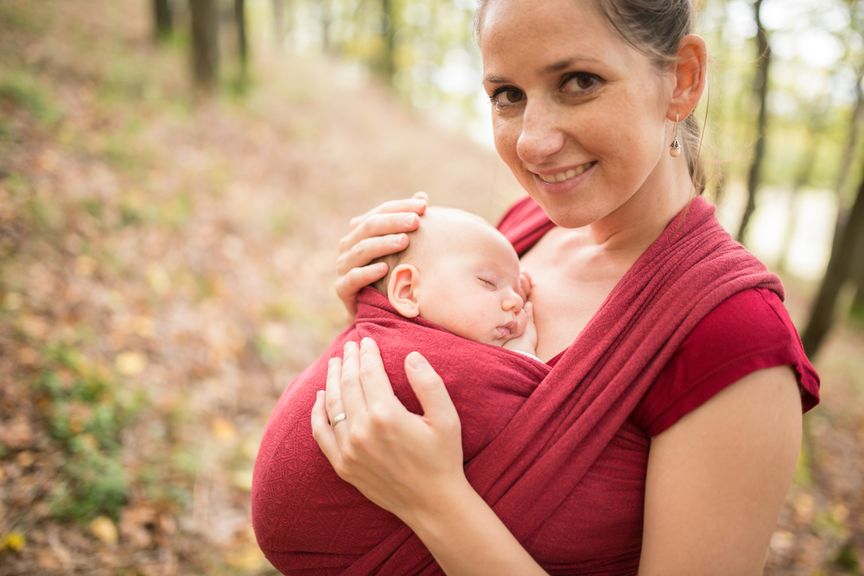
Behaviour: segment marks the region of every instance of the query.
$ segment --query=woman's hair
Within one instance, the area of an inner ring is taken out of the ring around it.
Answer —
[[[614,31],[626,42],[650,58],[658,68],[664,68],[674,62],[681,39],[692,32],[695,16],[695,11],[692,0],[593,0]],[[701,134],[697,119],[691,114],[679,125],[678,133],[688,164],[688,168],[696,191],[701,194],[705,187],[705,178],[699,152]],[[482,26],[483,13],[490,0],[479,0],[475,15],[475,35],[479,39]]]

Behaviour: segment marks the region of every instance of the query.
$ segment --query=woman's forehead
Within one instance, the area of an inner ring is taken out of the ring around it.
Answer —
[[[494,80],[496,75],[518,63],[523,68],[527,62],[537,73],[555,73],[558,69],[576,63],[604,62],[630,52],[630,46],[618,36],[593,1],[567,0],[494,0],[488,4],[483,16],[480,32],[480,46],[487,80]]]

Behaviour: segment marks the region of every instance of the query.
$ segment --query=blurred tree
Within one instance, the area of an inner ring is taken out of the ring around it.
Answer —
[[[864,118],[864,90],[862,90],[862,80],[864,80],[864,61],[856,68],[854,103],[846,135],[844,148],[838,170],[835,188],[838,198],[843,198],[853,163],[853,157],[857,147],[861,123]]]
[[[190,0],[190,13],[192,40],[192,56],[193,76],[196,88],[205,93],[211,92],[215,89],[218,78],[218,16],[216,0]]]
[[[397,47],[396,42],[396,32],[397,24],[396,4],[395,0],[381,0],[380,25],[380,33],[383,40],[383,49],[381,57],[381,70],[384,77],[391,83],[394,79],[397,71],[396,52]]]
[[[788,195],[788,208],[784,238],[780,256],[776,267],[781,271],[788,271],[788,264],[792,242],[798,225],[799,201],[800,191],[811,183],[818,153],[823,141],[828,125],[831,106],[830,97],[826,95],[820,102],[809,108],[813,111],[808,120],[808,137],[802,154],[797,164],[797,170],[794,181]]]
[[[158,42],[164,41],[172,35],[173,31],[173,14],[170,0],[153,0],[152,4],[154,21],[154,39]]]
[[[237,42],[240,76],[240,82],[245,85],[248,80],[248,52],[247,25],[245,4],[245,0],[234,0],[234,11],[237,34]]]
[[[332,0],[321,0],[317,3],[320,11],[320,23],[321,45],[324,52],[332,52],[333,48],[331,32],[333,17],[333,11]]]
[[[862,175],[855,199],[848,216],[840,229],[840,236],[832,251],[823,280],[813,305],[802,339],[806,353],[812,357],[816,354],[833,323],[835,306],[840,290],[849,278],[855,258],[861,256],[859,247],[862,243],[861,238],[864,233],[864,175]]]
[[[853,257],[852,269],[852,274],[856,284],[856,289],[851,308],[851,313],[852,317],[860,321],[864,321],[864,233],[858,238],[858,245]]]
[[[768,117],[767,112],[767,96],[769,88],[769,74],[772,54],[767,33],[762,21],[761,12],[763,0],[753,0],[753,10],[756,29],[757,66],[753,83],[753,89],[756,102],[757,120],[757,129],[755,146],[747,181],[747,199],[736,236],[739,241],[744,242],[749,223],[756,206],[756,198],[760,182],[761,170],[765,152],[766,136]]]
[[[272,11],[273,33],[276,47],[281,49],[285,40],[288,28],[287,25],[286,0],[272,0]]]

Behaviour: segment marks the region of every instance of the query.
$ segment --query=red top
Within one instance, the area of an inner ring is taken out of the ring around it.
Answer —
[[[818,403],[819,378],[803,351],[799,337],[779,297],[774,292],[763,289],[747,289],[725,300],[696,325],[649,389],[627,421],[563,505],[562,509],[603,511],[590,516],[591,525],[580,524],[586,515],[574,514],[569,518],[554,518],[563,524],[557,529],[581,535],[578,539],[555,542],[537,540],[526,544],[534,551],[542,550],[545,558],[560,558],[562,564],[575,557],[585,560],[579,574],[637,574],[641,548],[645,479],[651,437],[662,432],[725,388],[750,373],[765,368],[787,365],[793,368],[800,388],[805,412]],[[554,226],[535,202],[527,198],[516,203],[505,215],[498,226],[522,255]],[[563,352],[548,362],[553,365],[561,358]],[[554,566],[546,565],[555,574]]]

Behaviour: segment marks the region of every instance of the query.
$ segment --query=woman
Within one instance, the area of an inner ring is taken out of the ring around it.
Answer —
[[[337,473],[378,505],[396,514],[416,535],[447,574],[687,574],[760,574],[774,526],[794,471],[800,443],[802,411],[818,402],[818,381],[780,301],[782,290],[720,232],[709,206],[697,196],[703,187],[698,167],[698,129],[692,115],[704,90],[707,56],[703,40],[689,33],[693,17],[690,0],[487,0],[478,7],[477,28],[484,68],[484,88],[490,96],[496,149],[533,200],[519,203],[501,222],[533,283],[530,293],[538,334],[537,356],[553,365],[554,383],[537,389],[553,399],[525,417],[523,447],[502,446],[497,456],[511,458],[492,481],[473,469],[487,463],[462,462],[458,417],[434,368],[416,353],[406,357],[405,371],[422,405],[423,417],[408,412],[394,399],[374,341],[346,344],[342,360],[331,360],[326,393],[320,391],[311,415],[314,437]],[[350,309],[356,292],[386,272],[371,259],[405,246],[399,233],[418,225],[406,213],[423,211],[424,197],[387,204],[357,219],[342,243],[337,290]],[[435,572],[428,563],[418,571]]]

